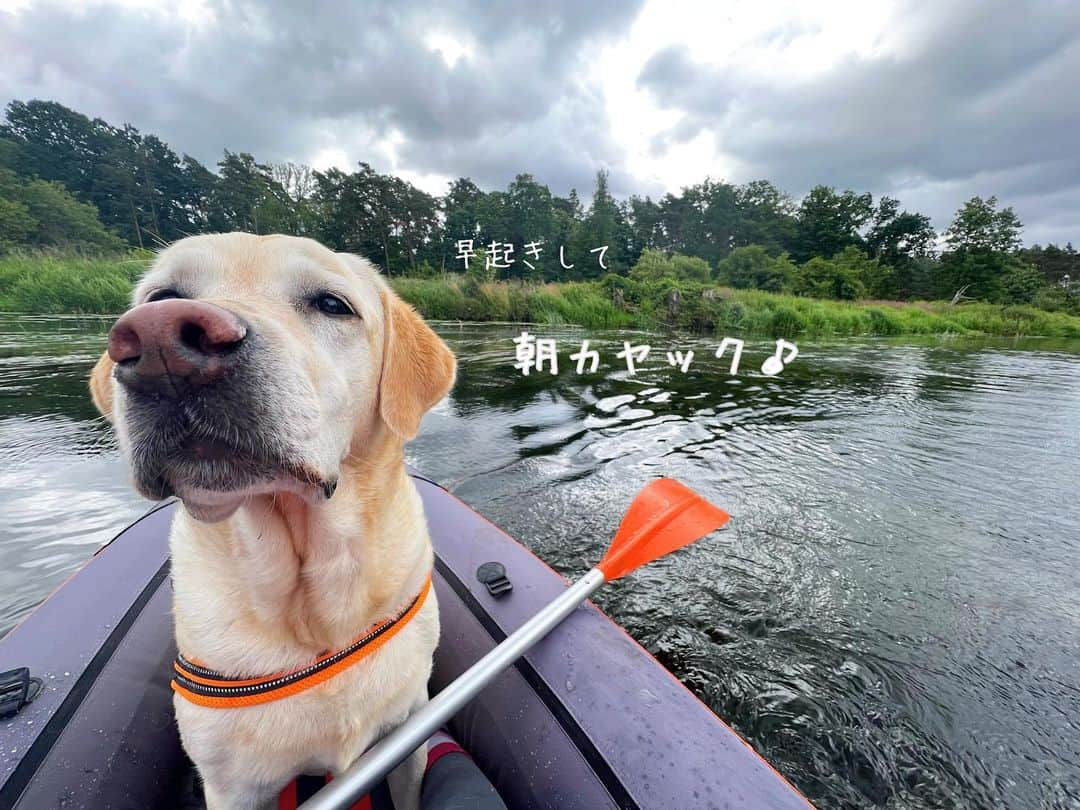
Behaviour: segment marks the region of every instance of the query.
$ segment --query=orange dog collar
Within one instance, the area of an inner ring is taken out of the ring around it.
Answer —
[[[237,708],[275,701],[307,690],[325,681],[373,653],[388,641],[410,621],[421,608],[431,588],[430,574],[420,591],[408,605],[396,615],[374,625],[344,648],[318,657],[313,663],[297,669],[257,678],[234,678],[192,662],[181,654],[174,661],[174,673],[171,685],[174,691],[192,703],[211,708]]]

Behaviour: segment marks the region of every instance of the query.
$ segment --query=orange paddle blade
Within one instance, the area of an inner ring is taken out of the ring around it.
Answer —
[[[684,485],[672,479],[660,478],[651,482],[640,491],[628,509],[605,556],[597,566],[603,573],[607,581],[612,581],[666,554],[689,544],[724,525],[730,517],[725,511],[711,504]]]

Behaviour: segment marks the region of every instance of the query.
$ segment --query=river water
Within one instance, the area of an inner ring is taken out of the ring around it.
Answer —
[[[442,325],[437,328],[460,356],[460,379],[451,397],[428,415],[408,459],[568,575],[580,574],[598,558],[634,491],[661,473],[684,481],[734,515],[726,530],[607,589],[597,601],[821,807],[1079,807],[1080,791],[1080,342],[935,340],[926,342],[870,340],[799,344],[800,356],[778,376],[766,377],[758,369],[774,347],[768,338],[748,338],[738,375],[713,356],[716,339],[535,327],[538,334],[559,339],[561,373],[523,376],[515,368],[512,326]],[[86,375],[104,343],[107,319],[0,317],[0,633],[4,632],[147,505],[132,493],[109,431],[88,402]],[[578,375],[568,356],[587,337],[602,354],[598,373]],[[624,340],[653,345],[651,355],[632,377],[615,355]],[[697,352],[686,373],[667,365],[667,349]]]

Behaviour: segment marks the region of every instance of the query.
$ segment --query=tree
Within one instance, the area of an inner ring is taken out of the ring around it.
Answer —
[[[6,165],[24,176],[59,182],[78,200],[95,206],[102,222],[122,235],[128,242],[142,246],[165,243],[206,228],[206,216],[193,216],[197,211],[189,205],[193,197],[207,197],[214,182],[208,172],[196,176],[209,187],[196,191],[192,188],[191,157],[180,158],[165,142],[153,135],[142,135],[133,126],[114,127],[99,119],[92,120],[57,103],[34,100],[26,103],[16,101],[8,104],[2,137],[17,147],[14,160],[6,159]]]
[[[1072,281],[1080,280],[1080,255],[1069,242],[1063,248],[1053,244],[1049,244],[1044,247],[1036,244],[1029,248],[1018,251],[1017,256],[1021,259],[1033,265],[1041,271],[1048,282],[1057,285],[1065,283],[1066,278]]]
[[[18,200],[0,198],[0,251],[8,250],[22,245],[28,244],[37,224],[26,205]]]
[[[482,195],[477,206],[477,211],[480,239],[485,246],[495,242],[502,243],[508,241],[505,235],[511,227],[511,214],[506,192],[502,191],[492,191]]]
[[[623,217],[623,212],[608,189],[608,173],[602,170],[596,174],[596,183],[592,203],[587,214],[570,236],[568,263],[574,264],[574,271],[568,271],[569,276],[575,278],[596,278],[608,272],[626,272],[625,259],[630,231]],[[604,247],[608,248],[603,258],[606,269],[600,266],[599,253],[592,251]]]
[[[226,150],[223,159],[218,163],[219,175],[209,199],[209,222],[212,229],[219,231],[239,230],[262,234],[275,233],[294,233],[296,228],[295,213],[289,196],[274,178],[268,165],[257,163],[252,155],[245,153],[233,153]]]
[[[934,278],[934,297],[947,299],[951,298],[961,290],[964,298],[997,301],[1001,295],[1001,276],[1005,272],[1007,255],[990,251],[974,251],[959,250],[945,252],[941,257]]]
[[[293,162],[283,162],[285,163],[270,164],[270,176],[285,192],[289,198],[296,202],[304,202],[310,199],[315,191],[314,173],[310,166]]]
[[[0,241],[9,241],[14,237],[19,239],[18,244],[33,247],[56,247],[89,252],[113,252],[121,249],[122,241],[102,225],[93,206],[77,201],[60,183],[34,179],[24,180],[8,169],[0,168]]]
[[[977,196],[966,201],[956,214],[952,223],[946,233],[946,240],[951,249],[955,251],[1006,253],[1014,251],[1020,247],[1021,222],[1011,207],[997,210],[997,199],[994,195],[985,200]]]
[[[146,230],[151,219],[143,212],[136,152],[138,144],[138,135],[133,128],[127,127],[109,133],[109,147],[99,165],[95,166],[93,181],[81,197],[85,200],[93,200],[102,218],[131,244],[146,248],[148,242],[152,242],[152,235]]]
[[[185,178],[183,164],[179,156],[166,144],[155,136],[149,135],[137,138],[135,149],[136,184],[140,209],[143,213],[145,227],[159,244],[168,243],[189,233],[192,224],[188,219],[182,201],[185,189]]]
[[[935,256],[916,257],[905,270],[896,271],[900,277],[892,285],[899,290],[904,289],[903,285],[907,285],[909,292],[905,297],[909,299],[930,299],[941,296],[938,291],[941,268],[940,262]]]
[[[0,137],[0,168],[5,168],[18,173],[18,166],[21,157],[19,144],[10,138]],[[4,128],[0,126],[0,131]]]
[[[962,288],[966,297],[1076,309],[1078,298],[1068,287],[1080,284],[1080,256],[1071,244],[1021,247],[1021,222],[1011,208],[999,207],[996,197],[974,197],[962,205],[944,236],[946,249],[937,257],[938,237],[925,214],[903,210],[898,200],[816,185],[798,204],[766,179],[736,186],[709,178],[656,200],[638,196],[615,200],[605,171],[598,172],[591,204],[585,210],[574,189],[562,198],[530,174],[519,173],[505,190],[484,191],[466,177],[454,181],[442,197],[432,197],[405,181],[361,163],[356,170],[319,172],[297,163],[263,164],[250,154],[226,152],[214,171],[155,136],[88,117],[52,101],[9,102],[0,126],[0,170],[6,170],[0,202],[0,246],[69,246],[81,250],[116,249],[118,235],[130,244],[150,247],[211,229],[311,234],[331,247],[363,254],[391,273],[464,269],[457,257],[457,242],[470,239],[478,256],[490,242],[512,243],[514,260],[502,277],[554,280],[587,279],[630,272],[641,278],[705,282],[711,267],[731,285],[833,297],[951,297]],[[542,243],[542,254],[534,259],[525,251],[530,242]],[[571,269],[559,264],[559,247]]]
[[[439,223],[439,204],[435,198],[405,181],[393,176],[385,176],[381,185],[383,212],[386,216],[379,218],[385,231],[385,237],[396,243],[396,261],[392,268],[400,272],[415,268],[420,261],[433,254],[437,249]]]
[[[334,167],[322,172],[316,171],[314,175],[316,189],[314,199],[317,212],[318,229],[316,235],[320,241],[336,250],[355,252],[372,259],[371,253],[367,250],[365,225],[367,214],[363,208],[362,197],[356,175],[348,173]]]
[[[108,231],[99,220],[95,207],[75,200],[60,183],[41,180],[32,180],[24,186],[22,199],[30,214],[37,222],[31,243],[36,246],[55,246],[79,251],[102,252],[113,252],[121,250],[122,242],[116,235]]]
[[[833,261],[845,274],[849,274],[861,284],[863,289],[862,293],[856,294],[856,298],[864,297],[881,298],[894,286],[893,269],[879,260],[869,255],[862,249],[853,245],[847,247],[838,254],[833,257]]]
[[[540,271],[547,270],[550,276],[554,275],[554,267],[558,267],[557,248],[554,244],[556,221],[551,192],[546,185],[538,184],[531,174],[517,174],[502,198],[502,234],[491,241],[507,242],[515,246],[514,262],[506,272],[507,277],[523,277],[530,274],[526,259]],[[525,245],[537,242],[537,247],[544,251],[532,260],[525,251]]]
[[[734,248],[760,245],[771,255],[776,256],[792,248],[796,230],[795,207],[791,198],[766,180],[757,180],[735,188],[735,200],[738,212],[738,223],[733,240]]]
[[[963,203],[946,233],[946,241],[950,248],[942,257],[938,293],[943,297],[949,297],[956,290],[966,287],[965,296],[994,301],[1002,297],[1002,277],[1009,266],[1009,254],[1020,246],[1021,222],[1011,208],[997,209],[997,198],[992,196],[986,199],[975,197]]]
[[[568,256],[584,217],[584,211],[576,190],[572,188],[566,198],[554,196],[552,201],[553,215],[553,240],[549,248],[551,274],[547,278],[558,280],[567,277],[567,272],[558,261],[560,247]]]
[[[802,201],[798,210],[793,254],[798,261],[805,261],[814,257],[830,258],[849,246],[863,246],[863,241],[860,231],[870,218],[873,212],[872,197],[869,193],[857,194],[849,189],[839,194],[831,187],[820,185],[813,188]]]
[[[680,254],[674,254],[670,259],[675,276],[682,279],[704,283],[710,281],[712,274],[710,266],[704,259],[694,256],[687,256]]]
[[[469,178],[459,178],[452,181],[448,190],[441,200],[441,205],[444,215],[441,237],[442,243],[439,259],[440,266],[444,269],[465,270],[464,264],[456,258],[458,254],[457,246],[460,241],[473,241],[474,249],[479,247],[478,240],[480,231],[478,205],[484,194]]]
[[[660,206],[648,197],[631,196],[627,203],[625,215],[630,231],[631,238],[627,259],[629,264],[634,265],[645,250],[660,248],[664,243]]]
[[[116,230],[133,244],[142,244],[142,230],[151,219],[141,208],[139,161],[137,157],[139,134],[133,127],[114,128],[100,119],[91,119],[55,102],[34,100],[27,102],[13,101],[7,106],[4,135],[17,143],[19,155],[15,170],[23,176],[58,182],[77,200],[94,205],[103,223]]]
[[[368,164],[360,163],[358,171],[348,174],[336,168],[314,174],[316,191],[313,201],[319,222],[318,235],[321,240],[339,250],[359,253],[379,265],[389,274],[404,272],[439,252],[439,205],[436,199],[397,177],[380,175]]]
[[[178,202],[184,213],[185,235],[201,233],[210,230],[211,204],[216,189],[218,177],[194,158],[184,155],[181,168],[181,184]]]
[[[898,200],[883,195],[875,209],[866,238],[866,244],[869,255],[893,269],[889,284],[877,290],[874,294],[881,297],[908,298],[912,296],[917,282],[918,260],[932,257],[936,235],[929,218],[924,215],[900,210]]]
[[[315,232],[317,225],[315,220],[316,214],[313,198],[316,188],[314,178],[314,170],[309,166],[292,162],[269,164],[271,178],[284,192],[291,204],[292,216],[292,232],[298,235],[310,236]]]
[[[15,100],[9,103],[5,111],[6,123],[1,134],[19,144],[19,163],[13,168],[24,176],[36,175],[44,179],[61,182],[75,197],[87,198],[91,195],[97,170],[113,147],[116,139],[116,131],[98,119],[93,120],[56,102],[34,100],[23,102]]]
[[[711,265],[728,254],[733,247],[739,223],[735,186],[707,179],[700,184],[683,188],[678,196],[667,194],[659,203],[660,226],[664,239],[662,246],[670,251],[703,258]]]

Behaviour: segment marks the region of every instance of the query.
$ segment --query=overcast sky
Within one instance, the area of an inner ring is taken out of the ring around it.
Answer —
[[[929,214],[941,230],[964,198],[995,194],[1023,218],[1026,242],[1080,240],[1080,1],[897,2],[618,2],[610,0],[495,3],[442,0],[376,3],[180,1],[167,10],[152,0],[97,3],[0,0],[0,100],[48,98],[116,124],[128,122],[213,166],[224,149],[253,152],[259,159],[351,167],[362,160],[440,194],[452,177],[469,176],[484,188],[503,188],[517,172],[528,171],[562,195],[575,186],[587,198],[596,169],[609,169],[614,193],[660,195],[709,176],[736,182],[766,177],[796,196],[819,183],[897,196],[905,207]]]

